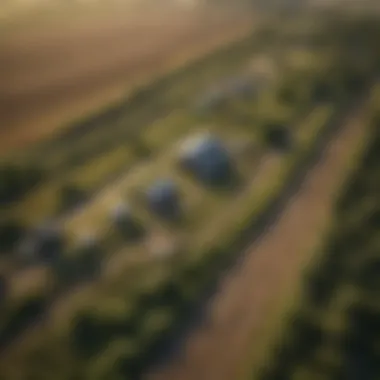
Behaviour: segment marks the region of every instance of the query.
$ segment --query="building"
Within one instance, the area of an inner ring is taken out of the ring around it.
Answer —
[[[207,132],[198,134],[189,138],[183,142],[180,148],[179,157],[180,164],[182,168],[193,175],[199,180],[205,183],[215,183],[222,182],[229,179],[232,173],[232,161],[228,151],[221,140],[215,136]]]
[[[160,217],[167,219],[174,219],[179,217],[181,213],[179,188],[175,182],[169,179],[163,179],[155,182],[152,186],[148,188],[146,194],[148,206],[154,213]]]
[[[258,83],[256,83],[252,78],[248,77],[240,76],[242,77],[238,77],[232,78],[226,81],[225,88],[226,93],[231,97],[240,98],[248,98],[252,97],[256,95],[259,89]]]
[[[200,114],[204,114],[211,111],[215,111],[223,107],[228,99],[228,95],[222,90],[216,88],[208,91],[197,99],[195,106],[196,111]]]

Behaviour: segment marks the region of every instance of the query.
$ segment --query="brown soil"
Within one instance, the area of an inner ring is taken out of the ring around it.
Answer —
[[[226,277],[218,293],[209,306],[207,321],[191,334],[185,344],[183,355],[158,370],[154,370],[145,377],[150,380],[237,380],[248,353],[252,352],[252,343],[260,340],[263,329],[267,328],[267,318],[276,308],[279,298],[294,290],[294,279],[298,277],[304,265],[310,258],[321,237],[321,233],[331,217],[334,197],[342,182],[344,174],[348,168],[348,160],[358,142],[365,134],[359,116],[349,122],[328,148],[319,162],[309,173],[298,194],[292,202],[288,204],[275,225],[255,244],[249,249],[241,265]]]
[[[137,83],[142,80],[169,70],[224,43],[232,40],[248,32],[252,26],[252,15],[210,11],[194,11],[175,9],[150,10],[152,11],[107,14],[102,17],[75,18],[70,22],[63,20],[40,26],[34,25],[5,33],[0,38],[0,148],[4,153],[49,135],[58,128],[72,120],[120,98]]]

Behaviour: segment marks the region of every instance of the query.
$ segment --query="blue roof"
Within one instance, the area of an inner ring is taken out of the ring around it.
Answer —
[[[229,154],[222,141],[215,136],[208,133],[197,135],[184,142],[181,148],[180,159],[185,168],[189,169],[197,176],[204,180],[208,181],[225,176],[230,171],[230,159]]]
[[[181,154],[180,152],[182,158],[197,159],[201,161],[211,160],[217,158],[221,156],[225,157],[228,156],[227,150],[224,146],[222,141],[221,141],[215,136],[209,133],[203,133],[193,136],[185,141],[181,147]]]
[[[175,182],[169,179],[163,179],[155,182],[146,192],[148,204],[152,211],[164,218],[172,218],[178,216],[180,212],[179,195],[178,188]]]

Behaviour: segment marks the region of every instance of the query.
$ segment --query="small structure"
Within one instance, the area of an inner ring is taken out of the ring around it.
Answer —
[[[181,146],[179,156],[180,164],[183,169],[189,172],[204,183],[215,184],[228,181],[231,177],[232,171],[232,161],[227,149],[222,142],[215,136],[209,133],[201,133],[186,140]]]
[[[127,203],[121,202],[116,205],[112,208],[110,217],[113,224],[120,233],[126,238],[130,239],[139,237],[142,233],[142,226],[138,222],[134,216],[132,212],[131,207]]]
[[[24,242],[22,242],[19,252],[24,260],[30,263],[35,263],[36,261],[46,263],[53,263],[60,257],[65,247],[65,239],[60,227],[56,224],[51,222],[36,228],[30,232]]]
[[[198,113],[203,114],[208,113],[206,112],[214,111],[222,107],[228,99],[227,95],[224,91],[220,89],[215,88],[210,90],[201,96],[197,101],[195,105],[195,108]]]
[[[173,181],[169,179],[165,179],[156,181],[146,192],[147,200],[149,208],[157,215],[165,219],[175,219],[179,218],[181,214],[180,203],[180,197],[179,190],[177,184]]]
[[[256,95],[259,86],[254,82],[253,78],[247,77],[237,77],[228,80],[226,84],[226,91],[229,96],[241,98],[249,98]]]

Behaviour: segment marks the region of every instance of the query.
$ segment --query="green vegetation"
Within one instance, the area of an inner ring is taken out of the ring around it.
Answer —
[[[59,201],[45,193],[42,204],[35,200],[32,222],[54,214],[51,206],[73,211],[63,215],[64,227],[69,239],[68,249],[59,262],[44,279],[45,289],[10,295],[4,308],[1,340],[6,341],[42,314],[47,321],[24,332],[22,344],[9,351],[0,362],[4,375],[11,380],[21,376],[30,378],[97,379],[137,378],[141,371],[149,365],[172,333],[181,327],[203,294],[214,284],[222,269],[229,265],[243,245],[260,226],[284,191],[299,176],[327,133],[338,123],[348,101],[360,95],[358,86],[345,85],[362,69],[357,63],[341,75],[342,62],[350,57],[339,53],[343,48],[329,50],[333,43],[325,43],[327,47],[314,52],[321,62],[304,69],[289,66],[277,68],[283,79],[269,87],[256,99],[230,99],[222,110],[198,116],[188,103],[206,77],[210,84],[227,73],[245,72],[244,63],[251,58],[253,41],[251,36],[231,53],[224,52],[192,67],[187,76],[176,74],[162,82],[157,88],[141,90],[123,112],[114,110],[97,120],[98,126],[91,124],[70,133],[81,135],[85,131],[85,139],[73,139],[73,135],[62,137],[63,151],[51,147],[52,169],[62,168],[63,174],[59,181],[52,176],[42,187],[51,194],[59,189]],[[245,140],[250,150],[234,154],[240,181],[236,189],[226,191],[205,188],[179,170],[176,160],[176,145],[183,137],[193,133],[196,128],[207,129],[219,135],[228,145]],[[186,213],[184,221],[175,226],[164,223],[150,214],[142,200],[142,191],[158,177],[172,177],[181,189]],[[126,241],[110,223],[108,212],[117,200],[128,202],[147,234],[136,241]],[[280,155],[267,140],[267,131],[274,127],[285,127],[292,136],[293,148]],[[95,259],[76,246],[75,236],[88,231],[96,231],[99,242]],[[156,235],[173,244],[175,254],[156,258],[147,244],[157,245],[154,239]],[[75,292],[65,293],[65,286],[74,283],[78,277],[90,277],[98,271],[98,262],[102,268],[102,276],[95,281],[78,285]],[[154,118],[163,110],[172,112],[137,133],[126,125],[140,125],[143,115]],[[13,224],[3,226],[2,245],[12,247],[19,231]],[[93,193],[107,177],[124,166],[132,166],[100,194]],[[12,210],[9,214],[23,220],[30,217],[31,209],[20,203],[18,211]],[[302,336],[317,341],[318,335],[314,327],[302,324]],[[50,204],[37,218],[40,207]],[[12,231],[12,239],[5,238],[7,231]],[[110,122],[117,113],[117,123]],[[114,128],[101,128],[103,124]],[[57,274],[52,280],[52,270]],[[370,80],[373,74],[363,78]],[[126,123],[128,112],[131,119]]]
[[[265,364],[253,369],[249,378],[263,380],[355,379],[372,380],[380,378],[380,311],[379,306],[380,288],[379,277],[380,249],[378,231],[380,224],[379,212],[380,208],[379,188],[380,117],[379,86],[373,88],[369,114],[363,122],[369,123],[370,135],[352,174],[336,203],[335,216],[323,246],[313,262],[308,266],[303,284],[301,297],[291,311],[276,345],[272,348]],[[365,23],[360,19],[356,23],[334,26],[335,35],[332,42],[341,46],[348,43],[352,50],[365,47],[361,52],[360,62],[353,60],[345,66],[338,78],[345,91],[354,91],[359,89],[372,72],[378,74],[377,62],[379,51],[375,41],[379,35],[378,20],[365,19]],[[354,39],[357,45],[355,49]]]
[[[379,130],[379,106],[376,100],[376,108],[371,122],[372,134],[365,153],[338,201],[335,220],[321,254],[306,275],[302,299],[291,317],[283,340],[279,342],[271,361],[256,378],[263,379],[339,379],[348,378],[348,374],[354,372],[360,374],[360,379],[377,379],[380,375],[380,353],[378,345],[380,335],[378,299],[380,292],[378,277],[379,261],[379,241],[377,232],[379,225],[378,211],[380,203],[377,184],[380,172],[378,167],[380,135]]]

